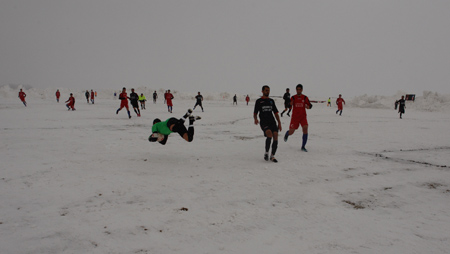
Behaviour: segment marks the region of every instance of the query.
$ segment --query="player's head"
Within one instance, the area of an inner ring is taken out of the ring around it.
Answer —
[[[72,92],[71,94],[70,92],[70,96],[73,96]]]
[[[286,92],[289,92],[291,90],[288,88],[286,88]]]
[[[339,98],[343,97],[341,96],[343,95],[339,94]]]
[[[300,94],[302,93],[303,89],[303,85],[302,84],[298,84],[296,87],[297,94],[301,95]]]
[[[127,88],[123,87],[122,91],[126,91],[126,89]]]
[[[198,92],[198,95],[200,95],[200,92]]]
[[[402,96],[402,99],[404,99],[404,96]]]
[[[270,87],[268,85],[264,85],[262,88],[263,97],[264,96],[269,96],[270,92]]]
[[[133,93],[135,89],[133,88],[131,88],[131,90]]]
[[[158,118],[155,118],[153,121],[153,125],[160,122],[162,121]]]
[[[143,93],[141,93],[141,96],[143,96]]]

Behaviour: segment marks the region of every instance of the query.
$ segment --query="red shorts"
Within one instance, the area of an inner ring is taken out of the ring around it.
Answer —
[[[129,100],[122,100],[121,103],[120,108],[121,110],[124,106],[127,110],[129,110],[128,101]]]
[[[173,106],[172,100],[166,100],[167,106]]]
[[[308,125],[307,119],[306,115],[304,116],[292,116],[289,128],[292,129],[298,129],[300,125],[303,126]]]

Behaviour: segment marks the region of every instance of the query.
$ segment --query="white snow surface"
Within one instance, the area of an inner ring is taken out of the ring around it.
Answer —
[[[194,105],[193,94],[177,92],[174,101],[174,112],[169,114],[161,98],[154,104],[149,100],[139,119],[133,111],[129,120],[125,110],[114,114],[120,104],[111,91],[100,90],[95,105],[87,104],[82,91],[76,91],[76,111],[67,111],[63,101],[67,100],[69,90],[61,89],[62,97],[58,104],[53,96],[56,89],[26,89],[28,107],[24,107],[17,97],[17,88],[1,87],[0,92],[0,253],[268,253],[449,253],[450,247],[450,123],[449,96],[428,92],[407,103],[404,119],[399,119],[393,104],[398,95],[390,97],[362,96],[348,99],[342,117],[335,114],[336,107],[327,108],[325,104],[316,104],[308,113],[309,130],[308,153],[300,151],[302,135],[299,130],[285,142],[281,139],[291,120],[284,115],[277,154],[278,163],[263,161],[265,139],[259,126],[253,124],[254,95],[248,107],[240,100],[238,106],[233,106],[230,99],[232,95],[218,94],[205,95],[204,113],[197,108],[193,113],[202,117],[195,125],[195,138],[190,144],[173,133],[165,146],[148,142],[153,118],[180,117]],[[276,99],[278,109],[282,109],[282,99]],[[145,95],[150,98],[152,88]]]

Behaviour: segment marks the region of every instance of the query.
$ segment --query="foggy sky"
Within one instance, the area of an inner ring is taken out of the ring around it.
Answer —
[[[357,1],[297,1],[229,0],[218,1],[178,0],[145,1],[101,0],[0,0],[0,85],[21,84],[39,87],[94,89],[144,86],[184,91],[202,92],[259,93],[263,84],[271,85],[272,95],[281,95],[288,86],[292,89],[299,83],[304,84],[304,94],[329,97],[340,93],[347,97],[365,94],[376,95],[393,95],[399,90],[420,95],[426,90],[450,94],[450,1],[397,0]]]

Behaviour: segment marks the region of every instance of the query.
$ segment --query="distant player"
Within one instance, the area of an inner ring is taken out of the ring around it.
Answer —
[[[142,110],[145,110],[145,105],[146,99],[145,94],[144,96],[142,92],[140,96],[139,95],[139,100],[141,107]]]
[[[167,89],[164,93],[164,104],[166,104],[166,101]]]
[[[278,114],[278,110],[273,99],[269,98],[270,92],[270,86],[264,85],[262,89],[263,96],[256,100],[254,110],[254,122],[256,126],[259,123],[262,130],[266,138],[264,159],[267,161],[269,160],[269,152],[271,144],[272,143],[272,149],[270,159],[273,162],[278,162],[274,157],[277,150],[278,142],[278,131],[282,130],[281,122]],[[259,112],[259,122],[257,116]],[[273,137],[273,144],[272,142]]]
[[[338,115],[342,115],[343,105],[345,105],[345,100],[343,99],[341,94],[339,94],[339,96],[337,100],[336,101],[336,102],[338,109],[336,112],[336,115],[340,110],[340,114]]]
[[[70,97],[69,98],[65,103],[67,103],[66,106],[68,108],[69,112],[70,110],[75,111],[74,104],[75,106],[75,98],[74,98],[72,93],[70,93]]]
[[[153,101],[155,105],[158,97],[156,90],[153,94]]]
[[[329,97],[327,105],[328,108],[328,106],[331,107],[331,97]]]
[[[290,94],[290,89],[288,88],[286,88],[286,92],[283,97],[284,103],[285,108],[281,114],[281,118],[283,116],[283,112],[284,113],[289,109],[288,113],[287,114],[289,117],[290,115],[288,114],[290,114],[292,107],[290,104],[291,97]]]
[[[250,99],[249,95],[247,95],[245,101],[246,99],[246,102],[247,106],[248,106]]]
[[[116,115],[123,107],[126,107],[129,118],[131,118],[131,115],[129,110],[128,101],[129,97],[127,97],[126,89],[127,88],[123,87],[122,91],[119,95],[119,99],[121,100],[120,108],[116,111]]]
[[[233,105],[236,104],[237,106],[237,95],[235,94],[233,98]]]
[[[286,133],[284,137],[284,141],[287,142],[289,136],[293,134],[299,127],[301,124],[303,133],[302,140],[302,144],[301,151],[307,152],[305,146],[307,142],[308,138],[308,126],[306,109],[311,109],[312,105],[308,97],[302,94],[303,87],[300,83],[296,87],[297,94],[291,97],[291,106],[293,107],[293,111],[289,129]]]
[[[171,93],[170,90],[167,90],[167,93],[165,94],[165,98],[168,109],[168,112],[172,113],[173,107],[172,99],[174,99],[174,97]]]
[[[130,102],[134,110],[138,117],[140,117],[140,112],[138,103],[139,99],[139,96],[135,91],[133,87],[131,90],[130,97],[129,95]]]
[[[87,102],[88,104],[89,102],[89,100],[90,94],[88,90],[86,90],[85,95]]]
[[[402,119],[402,114],[406,113],[405,112],[405,106],[406,102],[404,98],[404,96],[402,96],[400,100],[397,101],[398,106],[399,110],[398,108],[398,112],[400,115],[400,119]]]
[[[159,118],[154,119],[152,129],[152,135],[149,136],[149,142],[158,142],[163,145],[165,145],[167,141],[170,134],[174,132],[178,133],[182,138],[188,142],[192,142],[194,137],[194,128],[193,124],[195,120],[201,119],[200,117],[196,117],[189,115],[193,112],[190,108],[187,113],[183,117],[179,119],[173,118],[175,117],[170,118],[163,122]],[[187,130],[185,126],[184,122],[189,116],[189,126]]]
[[[58,89],[55,94],[57,102],[59,103],[60,93],[59,89]]]
[[[18,94],[18,98],[20,98],[20,99],[26,108],[27,104],[26,102],[25,99],[27,95],[25,93],[21,88]]]
[[[202,104],[203,98],[203,97],[200,93],[199,91],[198,94],[195,98],[196,99],[196,103],[194,107],[193,106],[193,110],[195,110],[196,106],[200,106],[202,110],[203,113],[204,111]]]
[[[91,103],[94,104],[95,94],[93,90],[91,90],[91,95],[90,93],[91,99]]]

